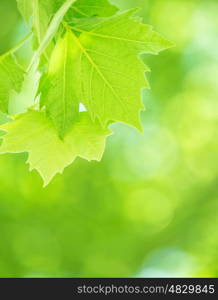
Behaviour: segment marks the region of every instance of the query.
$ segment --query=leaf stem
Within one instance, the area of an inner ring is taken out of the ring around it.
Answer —
[[[40,55],[42,54],[48,45],[55,35],[62,20],[66,13],[72,5],[76,0],[66,0],[62,6],[59,9],[54,16],[49,25],[45,35],[41,43],[33,56],[29,66],[27,70],[28,71],[31,69],[34,64],[35,61],[39,60]]]

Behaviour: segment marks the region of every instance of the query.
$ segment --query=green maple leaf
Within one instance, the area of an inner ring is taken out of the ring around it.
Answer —
[[[76,101],[75,91],[77,87],[74,84],[74,78],[78,75],[73,73],[74,71],[73,65],[74,63],[74,52],[72,35],[68,30],[63,38],[59,39],[53,52],[49,64],[48,72],[43,78],[40,86],[41,96],[41,105],[45,105],[47,111],[49,115],[52,119],[59,133],[60,137],[63,137],[78,116],[79,110],[79,103],[80,102]]]
[[[3,140],[0,150],[0,154],[7,153],[15,153],[28,152],[28,160],[27,162],[30,166],[30,170],[36,169],[44,180],[44,185],[47,185],[57,173],[62,173],[65,167],[69,166],[78,156],[89,161],[94,160],[100,160],[104,152],[106,137],[110,135],[111,131],[107,129],[102,129],[99,124],[91,121],[87,113],[80,113],[80,119],[74,125],[65,137],[64,140],[59,139],[53,126],[51,121],[46,117],[45,112],[35,111],[29,111],[14,118],[15,120],[6,124],[1,125],[0,129],[7,133],[1,137]]]
[[[139,113],[143,108],[141,97],[141,89],[149,87],[145,77],[145,73],[148,69],[139,58],[139,54],[146,53],[156,54],[163,50],[173,45],[157,33],[153,31],[151,26],[145,25],[140,23],[138,18],[134,17],[135,10],[131,10],[115,16],[102,20],[97,20],[96,24],[92,23],[89,31],[85,31],[75,27],[72,28],[74,32],[80,33],[80,37],[72,32],[72,38],[75,50],[74,59],[74,74],[76,74],[77,97],[85,106],[93,119],[98,118],[103,126],[107,125],[109,121],[120,121],[141,129]]]
[[[24,78],[24,74],[25,74],[22,68],[21,68],[12,54],[9,53],[0,57],[0,110],[5,113],[9,112],[8,111],[8,106],[10,95],[12,90],[19,92],[21,88]]]

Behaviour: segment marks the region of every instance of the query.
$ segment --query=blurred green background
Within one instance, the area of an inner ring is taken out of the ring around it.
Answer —
[[[152,24],[154,28],[177,45],[158,56],[144,56],[143,58],[153,72],[148,74],[152,89],[144,91],[144,101],[147,109],[142,115],[145,133],[143,136],[133,129],[123,125],[112,126],[116,134],[109,138],[105,155],[101,163],[89,163],[80,159],[66,169],[63,176],[58,175],[48,187],[43,189],[41,180],[36,172],[29,172],[25,163],[26,155],[0,155],[0,277],[41,277],[45,276],[72,277],[94,277],[141,276],[145,277],[182,276],[218,277],[218,130],[218,67],[218,17],[218,0],[113,0],[120,8],[141,7],[140,13],[146,23]],[[0,0],[0,52],[4,53],[26,34],[27,30],[18,13],[15,0]],[[20,61],[24,63],[30,52],[28,46],[19,53]]]

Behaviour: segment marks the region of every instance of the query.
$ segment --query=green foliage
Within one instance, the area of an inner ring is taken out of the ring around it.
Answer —
[[[140,7],[139,15],[174,42],[176,46],[170,51],[164,51],[159,56],[143,54],[142,58],[151,69],[153,73],[147,73],[152,90],[143,90],[142,96],[147,110],[141,114],[144,134],[139,134],[132,128],[118,124],[111,125],[115,134],[108,139],[105,153],[101,162],[93,161],[89,163],[79,158],[60,175],[56,176],[46,188],[42,188],[41,180],[36,171],[28,172],[28,167],[24,162],[27,157],[25,153],[0,155],[0,277],[122,277],[218,277],[218,191],[217,186],[218,170],[217,166],[218,156],[217,122],[218,110],[217,60],[218,32],[218,1],[174,0],[110,0],[126,10],[135,7]],[[0,0],[0,50],[2,54],[25,35],[27,27],[22,25],[15,0]],[[31,40],[16,55],[20,65],[25,66],[29,64]],[[28,94],[32,96],[35,79],[29,85],[29,93],[22,85],[22,92],[17,95],[15,103],[28,104]],[[79,18],[71,21],[70,25],[84,29],[97,22],[95,18]],[[0,113],[0,122],[7,122],[6,115]],[[48,68],[45,64],[42,69],[47,73]],[[59,31],[65,34],[61,24]],[[38,109],[37,99],[35,108]]]
[[[144,73],[150,69],[140,60],[140,54],[144,53],[157,54],[161,51],[170,47],[171,43],[152,30],[150,26],[142,24],[140,19],[134,15],[137,10],[130,10],[123,13],[117,13],[118,9],[106,0],[45,0],[17,0],[19,10],[24,18],[31,26],[35,42],[33,48],[37,47],[26,73],[25,81],[22,86],[24,73],[10,55],[2,58],[0,69],[0,108],[3,113],[8,112],[9,96],[13,88],[19,93],[11,98],[9,112],[15,114],[26,112],[4,127],[9,133],[3,137],[3,142],[0,152],[29,152],[29,162],[32,168],[37,169],[47,184],[56,173],[60,172],[78,156],[88,159],[101,158],[109,124],[116,122],[123,122],[141,130],[140,111],[144,108],[141,98],[141,90],[149,86]],[[84,114],[79,111],[80,102],[84,105],[87,111],[84,126]],[[32,80],[35,81],[31,96],[29,88]],[[36,111],[26,111],[32,105]]]
[[[8,112],[8,106],[10,94],[12,90],[16,90],[18,92],[20,91],[24,77],[24,72],[20,66],[18,64],[12,54],[9,53],[0,57],[0,111],[6,113]]]
[[[65,167],[71,164],[78,156],[87,160],[100,160],[104,151],[106,137],[111,134],[110,130],[104,129],[97,123],[92,122],[86,112],[80,113],[80,120],[76,121],[65,137],[64,141],[59,139],[53,126],[51,121],[46,117],[45,112],[39,111],[30,111],[16,117],[14,121],[1,126],[1,130],[6,131],[1,148],[1,153],[12,153],[29,152],[28,162],[30,166],[30,170],[35,169],[39,172],[43,179],[46,186],[56,173],[62,173]]]
[[[78,116],[79,112],[79,100],[78,102],[75,95],[77,87],[74,79],[77,75],[74,69],[74,49],[73,45],[74,41],[71,34],[68,30],[64,36],[58,40],[49,62],[48,72],[43,80],[40,88],[41,96],[41,101],[46,107],[47,112],[53,121],[61,137],[65,136],[64,135],[72,125]]]
[[[17,0],[19,9],[26,22],[32,22],[32,28],[35,36],[34,41],[34,46],[36,47],[41,43],[43,38],[45,34],[49,23],[51,19],[54,12],[54,1],[48,0]],[[32,16],[32,21],[31,19]]]
[[[72,29],[81,33],[78,38],[74,33],[72,36],[75,52],[73,65],[77,76],[77,96],[83,103],[90,113],[93,119],[98,118],[101,122],[103,126],[107,126],[108,122],[113,121],[121,121],[141,129],[139,113],[143,107],[141,99],[141,89],[149,86],[145,78],[145,73],[148,69],[139,58],[139,54],[144,52],[149,53],[156,54],[160,51],[170,46],[169,42],[165,40],[158,34],[152,31],[151,27],[139,23],[132,15],[135,10],[131,10],[100,22],[93,26],[90,31],[85,31],[75,28]]]

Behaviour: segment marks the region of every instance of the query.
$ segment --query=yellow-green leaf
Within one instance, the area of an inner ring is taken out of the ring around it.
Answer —
[[[27,163],[30,165],[30,169],[36,169],[43,179],[45,185],[47,185],[56,174],[60,173],[78,157],[80,157],[89,161],[94,160],[100,160],[104,152],[106,137],[110,135],[111,131],[107,129],[104,129],[97,123],[92,122],[87,113],[80,113],[80,117],[78,121],[72,128],[62,141],[57,135],[54,127],[51,121],[46,117],[45,112],[35,111],[29,111],[14,118],[16,120],[0,126],[0,129],[7,133],[1,137],[3,140],[0,149],[0,154],[7,153],[15,153],[28,152],[28,159]]]

